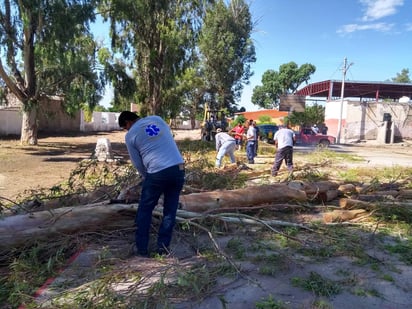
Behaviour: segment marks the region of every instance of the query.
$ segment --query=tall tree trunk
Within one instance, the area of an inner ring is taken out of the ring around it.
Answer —
[[[22,124],[21,133],[21,144],[24,145],[37,145],[38,143],[38,134],[37,111],[37,106],[34,106],[30,107],[25,107],[23,110]]]

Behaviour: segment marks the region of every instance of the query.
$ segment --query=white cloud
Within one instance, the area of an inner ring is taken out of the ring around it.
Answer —
[[[337,30],[337,33],[344,34],[351,33],[356,31],[373,30],[377,31],[384,32],[390,31],[393,27],[394,26],[393,24],[383,23],[374,23],[370,24],[350,24],[344,25]]]
[[[405,26],[405,30],[408,31],[412,31],[412,23],[407,23]]]
[[[397,7],[404,5],[404,0],[360,0],[361,4],[365,5],[366,7],[364,16],[362,18],[363,21],[371,21],[380,19],[387,16],[394,15],[397,11]]]

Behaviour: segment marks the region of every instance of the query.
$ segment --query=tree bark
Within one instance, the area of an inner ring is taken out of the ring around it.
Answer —
[[[37,106],[29,107],[24,106],[23,109],[22,125],[21,132],[21,144],[24,145],[37,145],[38,143],[38,135],[37,112]],[[29,104],[27,103],[22,103],[25,104]],[[28,110],[25,109],[27,108]]]
[[[98,203],[99,204],[73,207],[64,207],[53,210],[36,212],[22,215],[17,215],[6,217],[0,221],[0,253],[14,247],[33,244],[38,240],[44,240],[82,232],[105,230],[110,230],[128,227],[132,227],[134,223],[133,219],[138,205]]]
[[[334,211],[323,214],[323,218],[325,223],[340,222],[348,221],[356,218],[367,213],[365,210],[361,209],[356,209],[352,210],[334,210]]]
[[[291,188],[285,184],[279,184],[277,185],[269,185],[250,187],[243,189],[195,193],[187,195],[182,195],[180,201],[182,209],[196,212],[200,212],[220,208],[245,207],[268,203],[282,203],[290,201],[301,202],[306,201],[307,197],[305,191]]]

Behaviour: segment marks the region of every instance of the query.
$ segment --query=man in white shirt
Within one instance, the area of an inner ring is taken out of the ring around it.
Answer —
[[[253,120],[249,120],[249,124],[248,129],[246,135],[247,144],[246,145],[246,154],[248,159],[248,163],[250,164],[254,164],[254,159],[256,155],[255,153],[256,149],[255,145],[256,141],[256,131],[254,126],[253,125]]]
[[[227,155],[230,157],[231,163],[235,163],[236,161],[235,157],[234,152],[236,148],[236,140],[226,132],[222,132],[222,128],[218,128],[216,131],[217,133],[215,137],[216,145],[216,149],[217,153],[215,166],[218,168],[222,167],[221,166],[222,160],[225,155]]]
[[[277,149],[274,163],[272,167],[272,176],[276,176],[280,168],[284,159],[288,170],[291,173],[293,170],[293,147],[296,141],[296,137],[294,131],[290,129],[288,122],[285,122],[284,127],[281,128],[275,133],[274,140]]]

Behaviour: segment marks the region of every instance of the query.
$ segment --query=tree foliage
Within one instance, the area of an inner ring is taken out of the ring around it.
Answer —
[[[200,35],[199,46],[207,86],[212,99],[209,105],[214,109],[225,109],[232,110],[235,102],[240,96],[243,85],[248,83],[249,79],[252,74],[251,68],[251,64],[256,61],[254,45],[251,39],[251,34],[253,30],[253,24],[248,5],[242,0],[232,0],[227,6],[223,0],[218,0],[215,4],[206,11],[204,22]]]
[[[64,96],[64,101],[66,108],[69,112],[78,109],[81,104],[96,104],[99,98],[102,85],[94,69],[96,64],[94,56],[96,47],[89,30],[89,22],[94,21],[94,10],[95,4],[93,0],[24,1],[10,0],[3,0],[0,9],[0,77],[6,85],[8,90],[23,104],[23,118],[21,140],[23,144],[37,144],[37,112],[41,111],[42,103],[50,96]]]
[[[115,101],[121,96],[142,104],[146,113],[157,114],[166,116],[167,112],[174,110],[179,103],[180,96],[175,92],[178,80],[191,63],[196,39],[200,24],[200,17],[203,13],[205,1],[177,0],[106,0],[99,8],[106,20],[110,20],[112,45],[113,50],[121,54],[124,60],[120,61],[113,58],[106,66],[106,71],[115,87],[120,85],[117,82],[119,76],[127,82],[115,92]]]
[[[304,112],[293,112],[287,117],[290,122],[294,125],[298,125],[302,127],[306,127],[311,126],[315,124],[319,125],[324,123],[325,115],[325,107],[321,105],[315,103],[314,105],[310,106],[306,106]]]
[[[399,73],[397,73],[397,76],[393,78],[392,79],[393,82],[402,83],[412,83],[412,82],[409,76],[409,69],[405,68]]]
[[[279,104],[280,96],[284,94],[291,94],[295,93],[299,86],[304,82],[307,84],[311,75],[315,72],[316,68],[314,65],[308,63],[304,64],[299,67],[295,62],[288,62],[290,63],[283,64],[279,67],[279,71],[271,70],[266,70],[262,76],[262,85],[256,86],[253,90],[252,99],[252,103],[264,108],[276,108]]]

